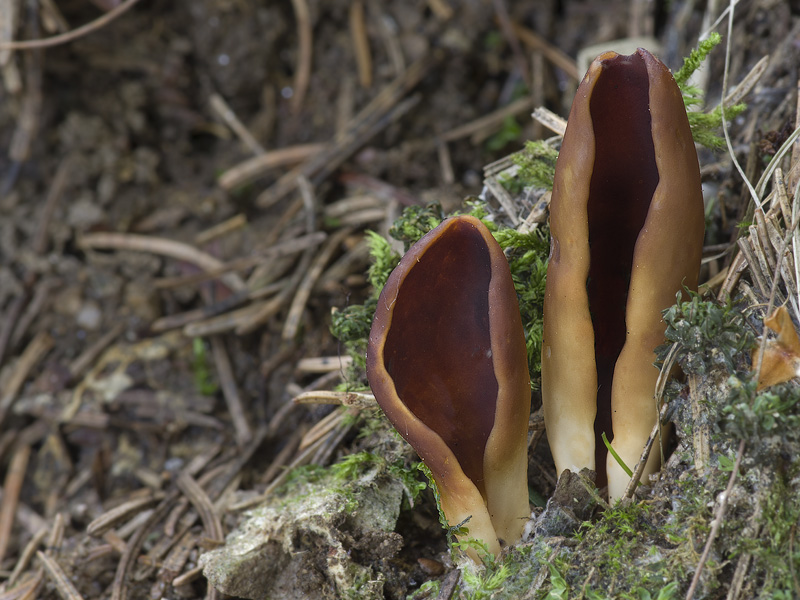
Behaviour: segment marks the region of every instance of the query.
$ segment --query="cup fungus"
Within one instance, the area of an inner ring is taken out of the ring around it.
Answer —
[[[684,286],[696,290],[704,232],[704,213],[698,162],[681,94],[667,67],[643,48],[629,56],[606,52],[594,60],[576,93],[557,163],[550,210],[552,240],[546,287],[542,365],[542,388],[547,434],[558,471],[588,467],[598,471],[598,486],[608,483],[611,500],[622,496],[630,478],[607,452],[600,436],[605,432],[617,454],[631,467],[636,464],[658,414],[653,398],[658,371],[653,365],[655,347],[663,342],[664,328],[660,312],[674,303],[675,294]],[[644,473],[652,473],[659,468],[660,452],[653,451]]]
[[[517,542],[530,512],[527,485],[527,426],[530,409],[530,385],[526,348],[518,303],[506,258],[487,228],[475,217],[461,216],[447,219],[412,246],[389,277],[380,297],[370,334],[367,356],[367,374],[377,402],[398,431],[415,449],[431,471],[439,492],[442,509],[450,526],[465,525],[471,538],[483,542],[490,553],[497,555],[503,543]],[[473,548],[467,551],[475,561],[480,556]]]

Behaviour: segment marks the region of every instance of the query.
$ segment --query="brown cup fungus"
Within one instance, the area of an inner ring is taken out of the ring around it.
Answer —
[[[546,287],[542,365],[542,388],[547,434],[558,471],[591,468],[598,472],[598,486],[608,483],[610,499],[621,498],[630,479],[606,449],[600,435],[604,432],[627,466],[636,466],[657,416],[654,394],[658,370],[653,366],[655,348],[665,339],[661,311],[674,303],[676,293],[684,286],[696,290],[704,232],[704,212],[698,161],[680,91],[667,67],[644,49],[629,56],[606,52],[594,60],[576,93],[556,167],[550,211],[552,241]],[[660,451],[652,451],[644,473],[649,474],[659,469]]]
[[[527,426],[530,409],[530,386],[525,341],[518,304],[506,257],[486,227],[476,217],[462,216],[447,219],[412,246],[390,276],[381,294],[370,334],[367,356],[367,374],[376,400],[396,429],[413,446],[430,470],[438,488],[442,509],[450,526],[462,524],[469,530],[468,537],[483,542],[490,553],[498,555],[502,544],[518,541],[529,513],[527,482]],[[473,549],[467,552],[477,561],[480,554]]]

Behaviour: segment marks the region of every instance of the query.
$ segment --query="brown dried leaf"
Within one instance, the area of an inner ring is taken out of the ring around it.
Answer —
[[[759,390],[788,381],[800,375],[800,339],[786,307],[782,305],[771,316],[764,319],[764,324],[777,333],[777,339],[767,341],[761,365],[757,389]],[[753,364],[757,364],[759,356],[759,349],[753,351]]]

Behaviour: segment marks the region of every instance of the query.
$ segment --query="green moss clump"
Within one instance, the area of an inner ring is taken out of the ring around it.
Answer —
[[[363,451],[344,456],[341,460],[327,467],[308,465],[297,467],[292,470],[286,480],[276,491],[276,495],[284,497],[284,502],[295,502],[306,496],[305,489],[323,483],[330,492],[340,494],[345,498],[344,511],[349,513],[358,508],[359,483],[366,475],[369,481],[382,474],[388,474],[393,481],[399,481],[405,493],[405,507],[412,507],[427,484],[419,478],[418,462],[406,464],[403,458],[393,451],[389,451],[389,456],[385,457],[372,452]]]
[[[688,80],[691,76],[702,64],[713,49],[715,47],[720,44],[722,39],[719,33],[713,32],[706,39],[701,41],[696,49],[693,49],[689,57],[686,57],[681,68],[674,76],[675,81],[682,90],[686,89]]]
[[[724,417],[723,423],[725,431],[739,439],[757,441],[777,432],[784,432],[787,438],[796,441],[800,436],[800,415],[798,409],[800,405],[800,387],[792,383],[773,386],[760,392],[756,392],[757,382],[750,379],[743,381],[737,377],[732,377],[728,380],[731,390],[728,406],[723,407],[722,413]]]
[[[764,583],[759,597],[777,600],[797,598],[798,589],[796,577],[800,569],[800,550],[796,538],[798,521],[800,521],[800,504],[797,500],[796,489],[790,488],[785,477],[778,477],[766,497],[765,504],[760,522],[763,531],[760,545],[755,543],[751,551],[754,557],[754,567],[763,578]]]
[[[214,379],[210,365],[210,359],[208,355],[206,343],[202,338],[198,337],[193,339],[193,344],[192,348],[193,352],[192,369],[196,389],[201,395],[212,396],[216,394],[219,388],[218,384]]]
[[[721,36],[714,31],[707,39],[702,41],[684,60],[682,67],[674,76],[676,82],[682,92],[684,103],[687,108],[701,104],[703,100],[703,93],[699,88],[689,85],[688,81],[691,76],[702,64],[706,59],[711,51],[721,42]],[[712,150],[719,150],[725,147],[725,141],[719,134],[722,124],[722,106],[707,113],[691,110],[687,114],[694,141]],[[746,104],[741,103],[736,105],[725,107],[725,118],[730,121],[743,112],[746,108]]]
[[[725,146],[724,138],[717,133],[722,128],[722,108],[718,107],[707,113],[691,111],[686,114],[688,118],[694,141],[712,150],[722,150]],[[744,103],[740,103],[735,105],[726,107],[725,112],[726,120],[729,122],[745,111],[748,106]]]
[[[575,550],[576,555],[588,558],[587,562],[595,567],[596,576],[591,582],[591,589],[607,589],[613,598],[640,598],[639,589],[650,594],[660,591],[670,579],[669,561],[662,548],[671,546],[667,539],[659,518],[650,505],[642,502],[626,505],[621,503],[606,511],[597,522],[584,524],[576,535],[579,543]],[[562,565],[561,571],[567,572]]]
[[[405,252],[424,235],[444,221],[445,215],[440,205],[435,202],[424,206],[410,206],[404,209],[389,231],[391,237],[403,243]],[[377,288],[378,293],[381,288]]]
[[[519,168],[515,177],[507,181],[502,181],[503,185],[512,192],[517,191],[529,186],[544,188],[552,190],[558,151],[543,141],[526,141],[524,149],[512,155],[511,159]]]
[[[661,346],[656,349],[659,361],[663,362],[672,344],[679,343],[676,360],[686,374],[703,375],[716,366],[722,366],[730,373],[734,373],[741,364],[745,354],[752,348],[755,342],[754,334],[745,321],[740,307],[733,303],[720,305],[711,300],[704,301],[697,293],[689,292],[689,300],[682,302],[680,291],[676,297],[676,304],[663,312],[663,319],[666,325],[665,337],[669,344]]]
[[[388,240],[376,232],[368,230],[366,233],[369,250],[372,263],[369,268],[367,274],[368,280],[373,289],[375,299],[385,284],[390,274],[399,262],[401,256],[393,250]]]
[[[346,351],[353,359],[353,365],[346,375],[346,391],[354,391],[365,388],[366,351],[368,338],[372,320],[377,303],[377,298],[369,298],[364,304],[350,305],[341,310],[333,310],[331,317],[331,332],[339,341],[343,343]]]
[[[541,354],[543,334],[543,309],[547,263],[549,252],[549,232],[548,228],[538,229],[524,234],[510,228],[503,228],[492,233],[508,257],[512,278],[519,301],[527,348],[529,368],[534,386],[538,384],[541,371]]]
[[[487,566],[483,568],[471,568],[467,567],[462,570],[462,581],[463,591],[460,597],[466,600],[486,600],[496,597],[495,595],[504,590],[506,582],[513,572],[507,563],[499,562],[501,563],[491,563]]]
[[[406,600],[412,600],[434,598],[438,597],[441,586],[440,580],[430,580],[421,585],[416,591],[406,596]]]

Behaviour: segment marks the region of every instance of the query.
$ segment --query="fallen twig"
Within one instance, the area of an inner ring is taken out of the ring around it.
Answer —
[[[205,253],[190,245],[173,240],[137,234],[117,233],[93,233],[83,235],[78,241],[78,246],[83,249],[94,249],[98,248],[122,250],[130,250],[161,255],[191,263],[207,271],[216,271],[224,269],[224,263],[209,254]],[[242,291],[247,287],[237,274],[227,273],[219,277],[235,291]]]
[[[47,573],[53,582],[64,600],[82,600],[82,597],[58,563],[48,555],[41,551],[37,551],[37,556],[43,565]]]
[[[532,102],[531,98],[527,96],[514,101],[509,104],[481,117],[442,134],[439,139],[446,142],[452,141],[473,135],[480,131],[490,128],[495,128],[500,127],[507,117],[516,115],[525,112],[532,106]]]
[[[239,119],[221,95],[215,93],[210,96],[209,101],[212,108],[239,139],[254,155],[262,155],[266,152],[264,148],[255,138]]]
[[[0,43],[0,49],[6,49],[17,50],[43,48],[64,44],[72,41],[99,29],[103,27],[133,7],[140,0],[125,0],[124,2],[112,10],[91,22],[66,33],[46,38],[35,40],[16,41]]]
[[[351,3],[349,16],[350,26],[360,85],[364,88],[370,88],[372,83],[372,62],[366,28],[363,2],[357,0]]]
[[[531,48],[539,51],[555,66],[561,69],[570,77],[577,81],[582,74],[579,74],[576,63],[572,58],[542,37],[533,31],[519,24],[513,24],[513,28],[516,34],[523,43]]]
[[[313,31],[310,16],[310,12],[306,0],[292,0],[293,9],[297,20],[298,50],[298,60],[295,74],[292,101],[292,111],[296,114],[300,111],[310,80],[313,42],[312,37]]]
[[[301,162],[320,152],[325,148],[325,144],[319,143],[307,143],[273,150],[246,160],[230,168],[219,176],[217,182],[224,190],[229,190],[253,181],[270,169],[290,164]]]
[[[294,397],[292,401],[298,404],[334,404],[361,409],[368,408],[376,408],[377,406],[374,396],[370,394],[354,392],[341,392],[320,390],[304,392]]]
[[[11,533],[14,522],[17,505],[24,480],[32,448],[28,445],[22,445],[17,448],[12,457],[6,475],[3,486],[3,495],[0,504],[0,562],[4,559],[11,537]]]
[[[6,416],[29,373],[52,348],[54,344],[53,338],[45,331],[40,331],[31,341],[25,349],[16,364],[12,375],[6,384],[0,399],[0,425],[4,422]]]
[[[143,508],[163,499],[164,495],[160,493],[156,493],[134,499],[129,500],[118,506],[104,513],[89,523],[86,529],[87,534],[93,536],[101,536],[108,530],[115,526],[119,521],[127,519],[136,513],[140,512]]]
[[[298,287],[286,318],[282,334],[283,341],[294,339],[298,329],[301,316],[316,281],[322,273],[325,266],[344,239],[353,231],[349,228],[343,228],[329,237],[321,249],[318,255],[310,265]]]
[[[209,497],[198,483],[191,476],[184,472],[179,475],[176,482],[179,488],[198,512],[200,516],[206,535],[209,540],[221,543],[223,540],[223,531],[221,523],[214,510],[213,506]]]
[[[218,336],[211,337],[212,351],[219,381],[234,428],[238,446],[243,448],[252,438],[252,434],[236,383],[229,357],[222,338]]]

